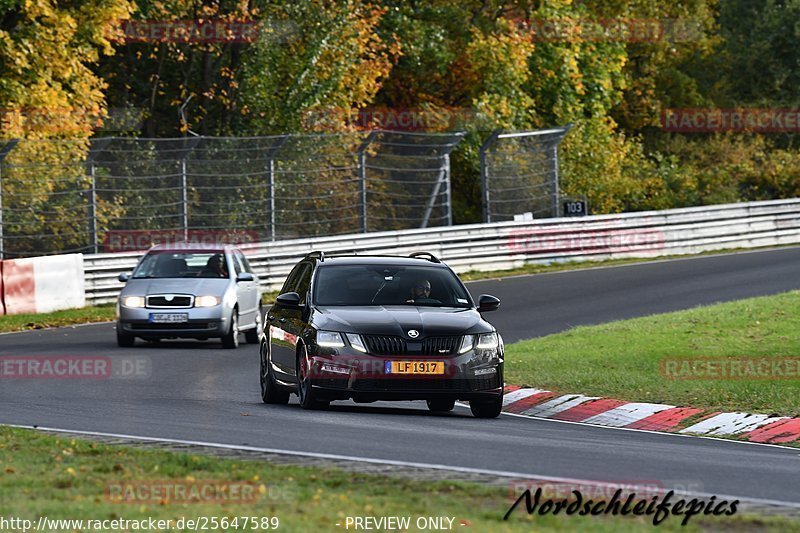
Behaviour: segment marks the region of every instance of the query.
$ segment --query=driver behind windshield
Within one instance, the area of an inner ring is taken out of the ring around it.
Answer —
[[[441,304],[441,301],[430,297],[431,289],[430,281],[426,279],[420,279],[411,286],[411,298],[405,302],[407,303],[422,304]]]
[[[215,254],[209,258],[204,268],[201,273],[201,277],[217,277],[224,278],[228,277],[227,271],[224,259],[221,254]]]

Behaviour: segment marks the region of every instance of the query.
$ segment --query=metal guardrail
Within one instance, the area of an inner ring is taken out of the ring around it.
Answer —
[[[309,252],[316,249],[364,254],[404,254],[423,249],[438,255],[457,272],[515,269],[526,264],[690,254],[721,249],[744,248],[800,243],[800,199],[790,199],[608,215],[587,216],[580,219],[544,219],[520,222],[506,222],[312,238],[241,245],[267,291],[279,289],[293,265]],[[122,286],[116,276],[131,270],[143,252],[84,255],[86,298],[88,304],[113,302]]]

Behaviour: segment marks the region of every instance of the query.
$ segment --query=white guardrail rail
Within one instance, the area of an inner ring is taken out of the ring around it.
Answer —
[[[294,264],[312,250],[322,250],[327,253],[355,252],[359,254],[405,254],[421,250],[434,253],[459,273],[475,270],[484,271],[512,269],[526,264],[628,258],[639,258],[698,253],[713,250],[770,246],[800,243],[800,198],[608,215],[493,223],[289,240],[241,245],[266,291],[278,290]],[[143,252],[84,255],[86,304],[113,303],[123,284],[116,279],[120,273],[130,272]]]

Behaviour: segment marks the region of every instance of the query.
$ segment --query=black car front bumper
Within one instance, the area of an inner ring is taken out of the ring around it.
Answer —
[[[334,357],[313,357],[311,384],[317,397],[326,400],[352,399],[356,401],[450,399],[467,401],[474,400],[489,400],[503,395],[503,361],[498,358],[492,361],[477,360],[471,353],[446,358],[426,357],[403,357],[402,360],[444,360],[446,370],[444,375],[391,375],[383,372],[384,364],[397,358],[362,355],[344,358]],[[325,372],[324,367],[336,367],[340,373]]]

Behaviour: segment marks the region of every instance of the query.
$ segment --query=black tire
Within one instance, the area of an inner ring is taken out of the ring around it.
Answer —
[[[427,405],[429,410],[433,412],[448,412],[453,410],[455,405],[455,400],[441,399],[435,399],[431,400],[427,400]]]
[[[245,334],[245,338],[246,342],[251,344],[255,344],[259,343],[261,334],[263,330],[263,310],[261,305],[259,305],[256,316],[255,321],[255,327],[246,331]]]
[[[502,410],[503,402],[503,398],[501,394],[496,398],[491,400],[478,402],[479,401],[470,401],[470,408],[474,417],[479,418],[495,418],[499,416]]]
[[[117,342],[119,347],[133,347],[135,343],[135,336],[127,333],[121,332],[121,327],[118,323],[116,332]]]
[[[269,359],[269,349],[266,341],[261,343],[260,352],[260,373],[261,395],[263,402],[269,404],[287,404],[290,397],[290,393],[279,388],[277,384],[275,383],[271,365]]]
[[[304,345],[298,351],[296,364],[297,394],[299,398],[300,406],[304,409],[323,409],[329,406],[330,401],[322,401],[317,399],[311,384],[308,355]]]
[[[239,346],[238,317],[238,311],[235,307],[231,316],[229,331],[222,337],[222,344],[224,348],[231,349],[235,349]]]

